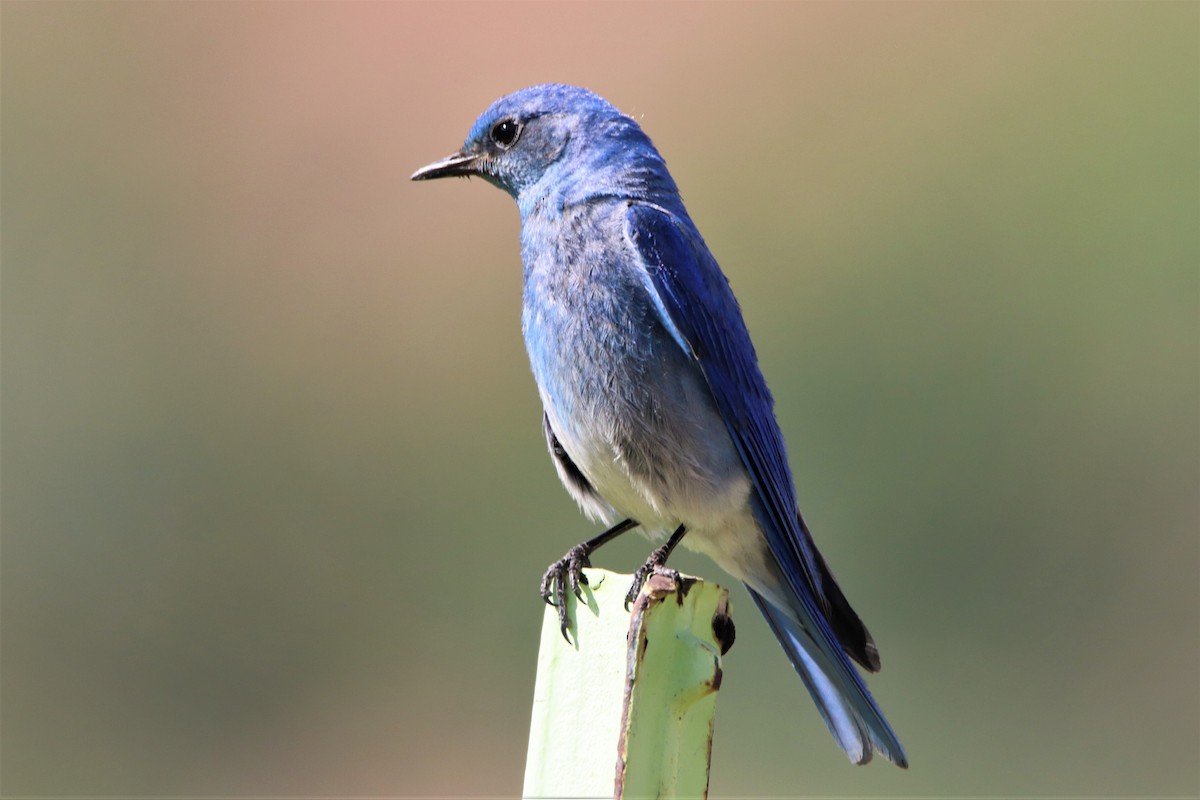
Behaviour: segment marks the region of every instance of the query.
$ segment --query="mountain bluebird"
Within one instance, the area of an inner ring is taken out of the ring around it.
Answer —
[[[874,672],[881,666],[874,642],[834,579],[801,517],[783,440],[747,329],[728,282],[689,216],[662,157],[635,121],[590,91],[563,85],[538,85],[499,99],[478,118],[459,152],[415,172],[413,180],[476,175],[513,195],[520,210],[524,286],[522,324],[529,357],[544,409],[543,424],[547,445],[563,484],[587,514],[611,527],[554,563],[542,581],[542,596],[564,615],[567,586],[577,593],[592,550],[626,530],[637,528],[654,537],[670,536],[638,571],[631,599],[650,572],[666,571],[666,556],[682,540],[744,583],[806,685],[836,741],[854,763],[867,763],[875,751],[904,768],[906,754],[849,659]]]

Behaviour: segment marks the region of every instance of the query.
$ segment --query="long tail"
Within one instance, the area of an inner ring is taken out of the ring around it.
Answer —
[[[833,736],[853,763],[866,764],[876,750],[891,762],[903,768],[907,767],[907,758],[903,748],[855,669],[846,658],[830,658],[817,643],[809,632],[788,612],[778,609],[747,585],[752,597],[767,620],[806,686]]]

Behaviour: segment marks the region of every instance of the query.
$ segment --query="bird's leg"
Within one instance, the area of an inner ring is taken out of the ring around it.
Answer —
[[[634,580],[625,600],[625,605],[627,609],[631,603],[635,601],[646,579],[653,574],[662,574],[669,578],[678,586],[680,578],[678,571],[665,567],[666,561],[672,552],[687,532],[687,527],[681,524],[670,537],[666,543],[653,551],[645,563],[634,573]]]
[[[557,607],[561,630],[565,639],[569,642],[567,613],[566,592],[568,585],[577,598],[581,599],[582,587],[588,583],[587,578],[581,571],[591,565],[589,557],[596,549],[632,528],[637,527],[638,523],[630,519],[626,519],[593,538],[573,547],[560,559],[550,565],[541,581],[539,593],[546,603]]]

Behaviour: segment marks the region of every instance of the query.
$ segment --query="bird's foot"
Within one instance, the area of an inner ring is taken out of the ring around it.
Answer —
[[[635,601],[640,593],[645,582],[653,575],[665,577],[676,587],[676,591],[681,591],[683,586],[679,572],[674,569],[665,566],[665,562],[671,550],[664,545],[652,552],[649,558],[634,574],[634,579],[625,600],[626,610]]]
[[[571,642],[568,630],[569,625],[566,594],[568,586],[577,599],[582,599],[583,586],[588,585],[588,580],[582,569],[591,567],[589,547],[584,543],[572,547],[562,558],[551,564],[542,577],[539,594],[546,603],[556,607],[559,619],[561,632],[567,642]]]
[[[550,565],[543,577],[540,586],[540,595],[545,602],[557,608],[561,631],[567,642],[572,643],[568,633],[569,623],[567,611],[566,593],[568,585],[577,599],[582,600],[582,587],[588,585],[588,581],[582,570],[591,566],[590,554],[602,545],[630,529],[636,527],[638,523],[628,518],[617,523],[601,534],[571,548],[562,558]]]

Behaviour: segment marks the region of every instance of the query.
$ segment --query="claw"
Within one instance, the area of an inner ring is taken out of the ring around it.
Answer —
[[[565,603],[558,606],[558,614],[560,625],[560,632],[568,644],[573,644],[569,634],[569,623]]]
[[[590,585],[583,569],[591,567],[590,554],[597,548],[626,531],[637,526],[636,522],[630,519],[625,519],[597,536],[572,548],[559,560],[551,564],[542,577],[538,593],[546,603],[557,608],[561,631],[567,642],[571,643],[568,628],[566,593],[567,585],[578,600],[583,601],[583,587]]]
[[[627,611],[631,604],[635,602],[645,583],[652,575],[660,575],[669,579],[674,585],[677,591],[683,588],[680,573],[676,570],[660,564],[655,564],[648,561],[634,573],[634,580],[625,599],[625,607]]]
[[[587,546],[577,545],[569,550],[562,558],[550,565],[543,576],[538,593],[546,603],[557,608],[561,631],[566,641],[572,643],[568,632],[569,626],[566,594],[568,587],[578,600],[583,600],[583,587],[588,586],[588,580],[582,570],[591,566]]]
[[[551,585],[554,580],[554,569],[555,565],[552,565],[542,577],[539,589],[539,596],[548,604],[554,606],[558,605],[552,598],[552,592]]]
[[[568,574],[572,591],[578,600],[582,600],[583,586],[588,586],[588,580],[586,576],[581,570],[585,567],[592,566],[585,555],[580,561],[580,565],[577,569],[572,563],[572,567],[568,569]]]
[[[687,529],[685,525],[680,525],[665,544],[655,549],[650,555],[646,561],[634,574],[634,580],[625,600],[626,610],[636,600],[646,580],[653,574],[658,574],[667,577],[676,587],[678,592],[683,589],[678,571],[665,566],[667,559],[686,533]]]

